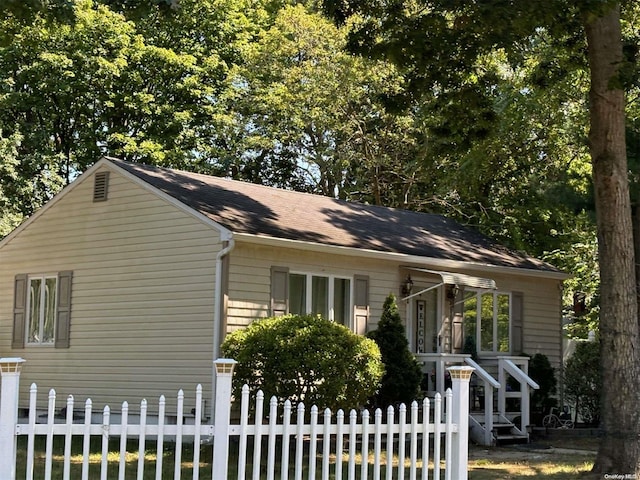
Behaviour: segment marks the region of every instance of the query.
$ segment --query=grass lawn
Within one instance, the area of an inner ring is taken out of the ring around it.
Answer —
[[[72,444],[72,455],[70,463],[70,479],[81,479],[82,469],[82,438],[74,437]],[[91,443],[89,462],[89,479],[100,478],[101,450],[101,439],[93,437]],[[40,479],[45,478],[45,455],[46,445],[44,437],[36,437],[35,446],[34,479]],[[52,478],[62,478],[63,468],[64,437],[58,436],[54,438],[52,470]],[[120,458],[119,449],[119,438],[110,443],[107,472],[107,480],[113,480],[118,479]],[[125,479],[136,479],[138,464],[137,442],[131,442],[125,457]],[[147,441],[148,449],[145,453],[144,479],[152,480],[156,478],[155,474],[157,455],[154,442]],[[182,450],[181,473],[182,478],[188,479],[193,477],[193,449],[191,445],[185,445]],[[17,479],[26,478],[26,460],[27,438],[22,436],[18,438],[17,473]],[[163,471],[162,479],[174,479],[175,455],[172,444],[162,455]],[[200,468],[200,478],[211,478],[211,469],[210,465],[211,455],[208,449],[202,449]]]
[[[469,480],[482,480],[523,479],[540,478],[552,480],[563,480],[584,478],[593,466],[593,458],[587,458],[583,455],[576,455],[566,454],[558,455],[545,453],[539,454],[530,453],[519,458],[496,458],[476,459],[469,462]]]
[[[598,438],[586,437],[571,438],[550,440],[537,440],[532,444],[518,448],[514,447],[489,448],[483,447],[474,447],[470,448],[469,480],[481,480],[524,479],[539,478],[551,480],[583,479],[587,477],[594,463],[598,442]]]
[[[572,447],[572,442],[562,441],[563,449],[555,449],[542,442],[533,446],[539,448],[523,448],[503,447],[497,448],[471,447],[469,458],[469,480],[527,479],[538,478],[553,480],[585,478],[591,468],[596,455],[569,452],[565,449]],[[75,438],[72,446],[71,479],[80,478],[82,466],[81,439]],[[190,479],[193,474],[193,448],[189,445],[184,445],[182,454],[181,478]],[[147,442],[148,449],[145,455],[145,479],[155,479],[156,454],[154,442]],[[117,452],[119,445],[118,441],[114,441],[110,449],[108,472],[107,476],[109,480],[118,478],[120,456]],[[54,461],[52,478],[62,478],[63,468],[62,460],[63,438],[59,437],[54,443]],[[38,438],[36,444],[36,459],[34,471],[36,479],[44,478],[44,459],[45,445],[44,438]],[[201,448],[200,478],[211,479],[211,446]],[[163,479],[174,479],[175,456],[171,447],[163,453]],[[18,437],[18,478],[25,478],[26,454],[26,437]],[[126,460],[125,479],[136,479],[138,459],[138,453],[127,453]],[[100,453],[95,453],[90,456],[89,478],[98,478],[100,470]],[[237,475],[237,464],[232,460],[229,467],[230,478],[235,479]],[[100,452],[100,438],[93,438],[91,452]],[[360,478],[360,466],[363,458],[358,458],[355,478]],[[237,458],[237,448],[231,444],[231,458]],[[318,458],[316,478],[321,478],[321,466]],[[578,444],[577,448],[590,450],[595,447],[588,445]],[[137,442],[131,442],[130,452],[136,452]],[[343,462],[343,478],[347,478],[347,465]],[[248,464],[246,474],[249,479],[252,472],[252,466]],[[275,478],[280,478],[280,470],[278,465],[275,471]],[[266,478],[266,470],[263,465],[261,478]],[[406,462],[405,478],[408,478],[409,466]],[[367,461],[373,467],[373,456]],[[422,465],[418,465],[418,472],[420,475]],[[373,479],[371,467],[368,476]],[[385,478],[384,468],[380,478]],[[248,462],[252,458],[249,451]],[[308,472],[305,466],[305,479]],[[331,463],[336,464],[334,456]],[[308,458],[304,462],[308,467]]]

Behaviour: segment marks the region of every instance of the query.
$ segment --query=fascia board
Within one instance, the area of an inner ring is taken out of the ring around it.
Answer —
[[[269,246],[291,248],[322,253],[341,255],[397,262],[403,265],[409,265],[417,267],[463,270],[478,272],[514,275],[559,280],[565,280],[572,276],[562,272],[555,272],[522,268],[500,266],[426,257],[390,252],[383,252],[358,248],[320,244],[312,242],[278,238],[244,233],[233,233],[236,241]]]

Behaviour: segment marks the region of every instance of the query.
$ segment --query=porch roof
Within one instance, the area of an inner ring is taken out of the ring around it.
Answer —
[[[483,289],[492,290],[498,289],[497,288],[495,281],[490,279],[472,276],[464,274],[441,271],[415,267],[405,266],[406,270],[421,272],[430,274],[440,276],[443,284],[463,286]]]

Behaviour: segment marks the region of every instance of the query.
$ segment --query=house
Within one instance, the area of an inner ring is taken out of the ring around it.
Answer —
[[[527,376],[527,359],[520,354],[544,353],[558,367],[561,360],[561,282],[567,276],[547,263],[511,250],[442,216],[371,206],[192,173],[103,158],[0,242],[0,357],[25,357],[21,388],[23,399],[31,381],[43,389],[55,388],[60,398],[79,393],[93,399],[94,405],[135,402],[203,384],[206,399],[211,395],[212,361],[219,356],[219,345],[227,332],[247,326],[253,319],[291,312],[318,312],[362,334],[375,328],[386,295],[396,293],[411,347],[424,365],[429,391],[444,390],[444,366],[462,362],[477,367],[478,385],[486,389],[486,413],[475,426],[487,443],[495,440],[493,424],[504,422],[509,395],[522,399],[520,434],[527,428],[528,391],[537,385]],[[520,382],[522,390],[507,392],[505,380],[509,375]],[[466,340],[475,343],[478,362],[462,351]],[[493,413],[495,391],[499,418]]]

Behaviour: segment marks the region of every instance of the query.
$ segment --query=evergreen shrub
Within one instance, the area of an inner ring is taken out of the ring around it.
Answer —
[[[565,364],[564,375],[565,396],[575,409],[583,423],[597,426],[600,419],[600,399],[602,387],[602,378],[600,370],[600,347],[599,342],[583,342],[578,343],[574,352]]]
[[[408,405],[413,401],[417,399],[423,376],[423,372],[414,355],[410,351],[405,329],[401,321],[395,296],[391,294],[385,299],[382,315],[376,330],[370,332],[368,336],[376,342],[380,350],[385,370],[380,389],[372,399],[372,403],[380,407],[384,407],[401,403]]]

